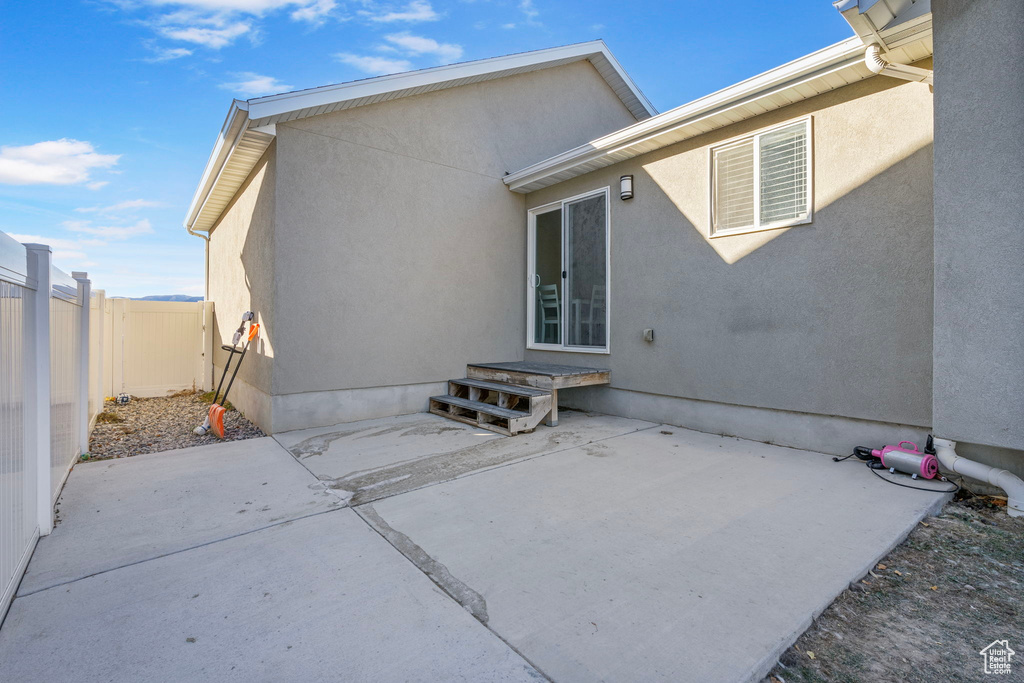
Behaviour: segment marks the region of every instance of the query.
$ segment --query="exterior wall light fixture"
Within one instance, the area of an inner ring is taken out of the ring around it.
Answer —
[[[627,200],[632,199],[634,195],[633,188],[633,175],[624,175],[620,177],[620,200]]]

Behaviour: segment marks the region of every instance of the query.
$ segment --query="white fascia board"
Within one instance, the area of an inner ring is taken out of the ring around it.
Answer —
[[[883,32],[889,30],[911,21],[922,18],[931,13],[930,0],[917,0],[917,1],[903,9],[896,17],[882,28]]]
[[[614,56],[603,40],[592,41],[600,45],[600,51],[608,61],[616,72],[645,109],[649,117],[656,116],[659,112],[639,88]]]
[[[249,100],[249,117],[255,121],[283,115],[295,111],[314,108],[350,100],[372,97],[400,90],[407,90],[494,73],[519,69],[571,58],[585,59],[600,54],[606,58],[651,116],[658,112],[636,86],[615,59],[603,41],[597,40],[578,44],[425,69],[258,98]]]
[[[574,60],[605,61],[636,99],[642,111],[635,110],[635,105],[624,101],[639,120],[656,115],[657,111],[628,75],[601,39],[583,43],[432,68],[299,91],[233,102],[190,205],[185,222],[186,229],[193,229],[235,148],[247,130],[276,135],[276,119],[295,112],[307,111],[352,100],[369,99],[398,91],[408,91],[423,87],[459,81],[489,74],[514,73],[520,69]],[[618,84],[610,84],[617,91]]]
[[[896,46],[888,44],[887,37],[894,33],[907,31],[913,23],[926,24],[930,31],[930,0],[838,0],[834,5],[854,31],[866,45],[878,44],[887,52]]]
[[[614,153],[624,147],[654,138],[707,116],[720,113],[731,106],[739,106],[783,88],[799,84],[803,80],[855,64],[863,58],[863,44],[859,37],[853,37],[651,118],[632,125],[591,142],[505,176],[504,183],[514,191],[549,176]]]
[[[234,100],[232,104],[204,170],[201,180],[191,201],[185,222],[186,229],[193,226],[217,180],[230,154],[245,131],[248,123],[248,104],[244,101]]]

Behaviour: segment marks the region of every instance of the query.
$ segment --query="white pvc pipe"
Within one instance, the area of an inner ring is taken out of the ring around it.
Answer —
[[[1007,508],[1008,515],[1016,517],[1024,516],[1024,480],[1006,470],[992,467],[958,456],[955,451],[956,442],[950,440],[935,438],[933,444],[936,451],[936,456],[942,466],[948,470],[992,485],[1000,488],[1006,492],[1008,497]]]
[[[915,82],[922,82],[933,85],[933,71],[907,65],[890,63],[881,56],[881,48],[877,45],[871,45],[865,51],[865,66],[874,73]]]

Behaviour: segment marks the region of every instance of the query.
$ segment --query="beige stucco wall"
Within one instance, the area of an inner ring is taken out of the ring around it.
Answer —
[[[259,344],[247,354],[236,384],[229,397],[245,414],[266,429],[270,426],[269,395],[272,383],[273,351],[275,344],[274,304],[275,198],[276,145],[272,144],[253,170],[249,177],[210,234],[209,252],[209,299],[214,302],[214,353],[215,380],[219,380],[221,370],[228,354],[220,349],[221,344],[229,344],[244,311],[252,310],[262,327]]]
[[[527,359],[611,367],[613,386],[638,392],[732,404],[924,426],[931,422],[932,307],[932,96],[927,86],[876,77],[528,195],[529,207],[611,185],[611,355],[527,351]],[[810,225],[709,240],[709,147],[727,139],[806,115],[813,116],[813,221]],[[618,199],[618,178],[625,173],[635,175],[635,198],[627,203]],[[644,327],[656,330],[653,345],[641,340]]]
[[[433,383],[463,374],[467,362],[519,359],[524,351],[525,197],[507,191],[501,176],[633,122],[632,116],[588,62],[554,68],[277,125],[276,288],[273,395],[421,384],[433,390]],[[333,399],[325,393],[319,401],[317,422],[345,420],[343,401],[326,411],[322,406]]]

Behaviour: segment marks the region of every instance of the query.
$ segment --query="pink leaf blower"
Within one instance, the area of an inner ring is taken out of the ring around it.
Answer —
[[[898,446],[887,445],[880,449],[871,449],[871,456],[879,458],[883,466],[891,471],[897,471],[912,475],[914,478],[921,477],[927,479],[934,479],[939,473],[938,462],[935,455],[920,451],[915,443],[908,441],[901,441]]]

